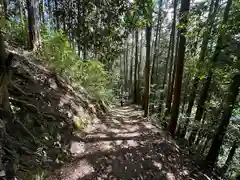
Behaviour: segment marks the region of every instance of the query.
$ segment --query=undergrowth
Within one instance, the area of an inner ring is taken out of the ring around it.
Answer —
[[[111,96],[111,91],[109,87],[108,89],[109,83],[108,72],[104,69],[103,64],[96,59],[81,60],[71,46],[67,38],[62,31],[58,32],[54,32],[48,33],[43,36],[43,45],[41,55],[49,62],[51,67],[55,69],[55,71],[62,75],[63,75],[69,79],[75,88],[79,88],[83,87],[89,92],[91,96],[99,100],[103,100],[107,101]]]
[[[76,52],[71,45],[67,37],[63,31],[55,31],[47,29],[45,25],[42,25],[41,34],[42,47],[36,52],[36,56],[40,56],[40,59],[46,60],[52,69],[60,75],[65,77],[70,81],[74,88],[78,89],[85,88],[90,95],[92,97],[97,100],[109,101],[113,99],[112,91],[110,85],[109,77],[108,73],[105,69],[103,64],[97,59],[92,59],[84,60],[80,59]],[[8,39],[12,42],[17,43],[23,47],[27,47],[27,33],[26,27],[24,23],[12,20],[8,22],[7,28],[6,28],[9,35]]]

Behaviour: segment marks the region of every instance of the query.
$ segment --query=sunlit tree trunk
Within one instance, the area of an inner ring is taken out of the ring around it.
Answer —
[[[40,33],[39,28],[37,24],[36,15],[38,9],[37,5],[39,4],[35,1],[37,0],[27,0],[27,5],[28,17],[28,21],[29,39],[29,49],[34,50],[39,46],[40,42]]]
[[[132,89],[133,85],[133,69],[134,63],[133,65],[134,57],[134,34],[132,31],[132,45],[131,43],[132,47],[131,50],[130,65],[130,73],[129,71],[130,75],[129,73],[130,81],[129,86],[130,84],[129,91],[130,92],[129,95],[130,99],[131,98],[133,94],[132,95],[132,91],[133,87]]]
[[[162,92],[160,98],[160,103],[163,103],[163,95],[165,88],[165,86],[167,78],[167,74],[168,72],[168,91],[167,96],[166,109],[166,113],[167,115],[170,111],[171,106],[170,93],[172,94],[171,90],[172,76],[173,58],[175,43],[176,24],[177,6],[177,0],[174,0],[174,10],[171,34],[169,46],[168,52],[165,69],[163,84],[162,88]],[[168,67],[169,64],[169,71],[167,72]],[[160,104],[159,107],[160,107],[164,106]],[[168,65],[169,60],[170,60],[170,62]],[[161,108],[159,111],[161,112]],[[171,51],[171,56],[170,54]],[[177,43],[176,44],[177,46]],[[169,58],[170,56],[170,59]]]
[[[168,47],[167,56],[167,58],[165,60],[164,75],[162,84],[161,89],[159,103],[160,103],[159,106],[159,113],[161,113],[163,104],[164,95],[164,91],[167,79],[167,71],[168,67],[167,69],[169,62],[169,58],[171,49],[172,41],[173,37],[172,39],[173,30],[170,35],[170,39]],[[169,65],[172,66],[172,64]]]
[[[129,90],[128,89],[128,83],[129,85],[128,78],[128,58],[129,60],[128,55],[128,51],[129,47],[128,38],[126,41],[125,57],[125,91]]]
[[[178,53],[178,58],[176,70],[176,74],[174,92],[174,98],[171,113],[171,118],[169,122],[168,129],[172,136],[173,135],[174,135],[177,123],[178,116],[179,112],[180,99],[181,95],[181,90],[183,73],[184,61],[185,57],[186,41],[185,32],[186,34],[187,28],[186,28],[188,21],[188,16],[185,14],[188,14],[190,5],[190,0],[183,0],[181,1],[180,16],[180,23],[182,26],[183,27],[179,28],[180,35]]]
[[[132,102],[137,103],[138,93],[139,95],[138,89],[139,91],[138,86],[138,82],[137,78],[139,79],[138,75],[139,76],[138,70],[139,66],[138,59],[138,28],[135,32],[135,60],[134,75],[134,101]]]
[[[177,40],[175,50],[175,55],[173,67],[173,70],[171,79],[169,79],[170,81],[168,84],[169,87],[168,88],[167,94],[166,105],[166,109],[164,115],[164,117],[168,116],[169,112],[170,114],[171,109],[173,94],[173,89],[175,81],[176,71],[178,56],[179,41],[180,37],[179,32],[177,34]]]
[[[149,113],[149,103],[150,89],[151,71],[150,66],[151,62],[150,57],[151,59],[151,36],[152,26],[152,22],[149,22],[146,27],[146,54],[145,71],[145,83],[144,100],[144,116],[147,117],[148,117]],[[150,21],[152,21],[152,14],[151,17]]]
[[[138,71],[138,94],[139,92],[138,96],[139,102],[137,103],[141,104],[140,103],[144,101],[142,101],[141,92],[141,73],[142,67],[141,69],[142,63],[142,56],[143,40],[143,31],[141,31],[140,39],[141,37],[140,44],[140,51],[139,49],[140,53],[139,56]]]
[[[154,76],[155,72],[155,68],[156,64],[157,56],[158,51],[157,50],[158,34],[159,34],[161,30],[160,28],[161,26],[160,27],[161,21],[161,12],[162,0],[160,0],[159,3],[159,9],[157,21],[157,27],[155,37],[153,49],[154,49],[153,58],[152,68],[151,75],[151,84],[154,84],[155,82]]]

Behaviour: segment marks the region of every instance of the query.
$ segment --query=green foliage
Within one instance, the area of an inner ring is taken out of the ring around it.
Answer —
[[[26,26],[22,22],[18,22],[13,20],[12,21],[8,21],[7,32],[10,35],[11,39],[12,40],[13,40],[18,43],[22,45],[27,45],[28,34],[27,33],[28,31]]]
[[[58,31],[60,32],[50,32],[46,33],[43,37],[43,44],[42,55],[50,64],[57,72],[64,76],[69,78],[69,79],[73,84],[75,88],[80,88],[82,86],[97,99],[107,99],[111,93],[108,89],[108,84],[109,84],[107,71],[105,71],[102,64],[98,61],[94,59],[92,60],[80,60],[79,58],[72,48],[67,38],[63,33],[64,32]]]

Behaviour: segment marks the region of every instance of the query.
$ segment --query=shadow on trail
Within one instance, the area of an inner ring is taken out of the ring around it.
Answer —
[[[131,107],[125,107],[116,109],[106,116],[102,116],[98,123],[94,125],[96,127],[80,137],[75,136],[71,139],[77,143],[82,144],[83,153],[76,153],[75,157],[71,163],[71,168],[65,173],[64,177],[55,179],[70,180],[109,180],[113,179],[120,180],[198,180],[209,180],[191,161],[185,153],[162,131],[151,124],[148,120],[143,118],[141,112],[135,110]]]
[[[199,173],[197,175],[192,169],[191,162],[187,159],[181,156],[178,150],[173,145],[163,141],[157,141],[153,142],[149,141],[136,141],[137,145],[136,147],[118,148],[116,150],[104,151],[97,152],[88,154],[83,156],[76,159],[76,162],[84,159],[88,161],[91,165],[93,167],[93,171],[78,179],[79,180],[101,179],[104,180],[114,179],[123,180],[137,179],[150,180],[170,180],[189,179],[193,178],[194,179],[205,180],[204,176],[200,176]]]

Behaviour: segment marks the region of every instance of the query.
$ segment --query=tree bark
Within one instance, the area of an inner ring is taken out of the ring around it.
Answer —
[[[200,122],[202,118],[205,108],[205,101],[206,101],[208,97],[208,93],[211,82],[212,76],[212,70],[211,72],[208,76],[204,84],[201,96],[200,96],[197,108],[197,111],[195,116],[195,120],[196,122]],[[195,128],[193,128],[191,134],[189,138],[189,144],[192,145],[195,139],[197,133],[197,129]]]
[[[0,125],[0,171],[2,171],[6,170],[6,175],[11,177],[15,175],[15,172],[9,171],[14,168],[13,167],[13,157],[10,157],[9,167],[5,169],[2,162],[2,157],[4,156],[4,152],[2,148],[3,147],[4,147],[9,143],[6,143],[5,131],[10,128],[12,128],[8,126],[11,125],[12,121],[11,106],[10,108],[9,98],[8,85],[10,82],[10,76],[11,72],[10,71],[11,63],[13,58],[13,54],[11,53],[7,56],[6,48],[4,42],[4,37],[1,31],[0,34]],[[0,11],[2,11],[1,6]]]
[[[134,103],[137,103],[137,97],[138,99],[137,95],[138,93],[137,90],[138,92],[138,88],[137,85],[138,87],[137,76],[137,72],[139,75],[138,70],[139,67],[138,62],[138,28],[135,32],[135,60],[134,75]]]
[[[126,43],[126,50],[125,55],[126,53],[125,60],[125,91],[127,92],[129,82],[128,84],[128,58],[129,60],[128,55],[128,47],[129,49],[128,38],[126,41],[127,45]]]
[[[175,81],[176,71],[178,56],[178,51],[179,43],[180,35],[178,31],[177,36],[177,40],[175,50],[175,56],[174,60],[173,69],[171,80],[168,85],[169,86],[168,89],[166,103],[166,110],[164,114],[164,117],[168,116],[168,115],[171,111],[172,100],[173,96],[173,89]]]
[[[182,26],[183,27],[179,28],[180,35],[178,53],[178,58],[176,70],[175,86],[174,91],[174,97],[171,114],[171,118],[169,122],[168,129],[172,136],[174,136],[175,130],[176,128],[179,111],[180,100],[181,94],[181,90],[183,73],[184,61],[185,57],[186,41],[185,32],[186,34],[187,28],[186,28],[188,21],[188,16],[185,14],[188,14],[190,6],[190,0],[183,0],[181,1],[180,16],[180,23]]]
[[[142,99],[141,94],[141,73],[142,67],[141,69],[142,59],[142,55],[143,41],[143,30],[141,33],[140,48],[139,52],[140,51],[139,57],[138,72],[138,91],[139,95],[138,93],[139,102],[137,103],[141,104],[142,103],[143,105],[143,101],[140,99]]]
[[[226,133],[229,123],[236,100],[237,96],[239,92],[240,80],[240,74],[238,73],[239,74],[235,74],[232,80],[232,83],[230,84],[228,94],[225,100],[223,107],[223,113],[221,118],[221,122],[216,132],[217,132],[213,139],[210,149],[207,156],[205,160],[206,164],[211,168],[214,166],[217,160],[221,146],[223,142],[223,139]]]
[[[149,113],[149,104],[150,88],[151,72],[150,68],[151,48],[151,36],[152,26],[151,21],[146,27],[146,54],[145,71],[145,84],[144,101],[144,117],[148,117]],[[152,18],[151,19],[152,21]]]
[[[222,170],[222,173],[225,174],[228,169],[230,164],[231,164],[232,161],[236,151],[238,147],[237,141],[236,139],[233,143],[233,144],[229,153],[226,161],[224,165],[221,170]]]
[[[129,71],[130,75],[129,73],[130,81],[129,85],[130,84],[129,90],[130,94],[129,92],[129,98],[131,98],[133,94],[132,95],[132,91],[133,87],[132,89],[133,85],[133,67],[134,53],[134,34],[132,31],[132,42],[131,55],[130,60],[131,58],[130,65],[130,73]]]
[[[34,0],[27,0],[27,4],[28,18],[28,22],[29,38],[29,48],[30,50],[34,50],[39,46],[40,42],[40,34],[39,29],[37,25],[36,17],[36,13],[38,8],[37,7],[37,2]]]
[[[159,3],[159,10],[158,15],[157,26],[155,38],[154,43],[154,48],[153,46],[154,50],[153,59],[151,75],[151,84],[154,84],[154,80],[155,82],[154,77],[155,69],[156,59],[158,51],[157,50],[157,46],[158,34],[159,34],[161,30],[160,25],[162,23],[161,20],[161,12],[162,0],[160,0]]]

